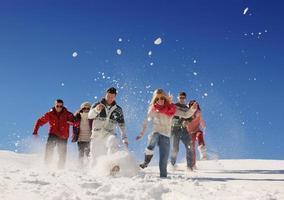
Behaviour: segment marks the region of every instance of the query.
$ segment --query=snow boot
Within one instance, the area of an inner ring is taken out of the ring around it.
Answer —
[[[114,176],[115,175],[120,171],[120,169],[119,165],[115,165],[111,168],[110,173],[110,175]]]
[[[143,169],[147,167],[151,160],[153,156],[154,155],[145,155],[144,163],[140,164],[139,166]]]
[[[200,145],[198,148],[200,156],[200,160],[206,160],[207,158],[206,153],[206,149],[205,145]]]

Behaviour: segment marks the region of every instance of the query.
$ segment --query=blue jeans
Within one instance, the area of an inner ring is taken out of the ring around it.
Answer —
[[[156,145],[160,146],[159,147],[159,155],[160,153],[159,161],[160,177],[167,177],[167,164],[169,156],[170,146],[170,138],[161,134],[157,132],[151,134],[148,140],[148,143],[146,151],[146,155],[151,155],[151,151],[153,154],[153,151]]]
[[[182,141],[185,147],[186,151],[186,153],[187,167],[191,168],[193,167],[192,152],[192,140],[191,135],[187,132],[186,128],[180,127],[172,127],[172,132],[171,136],[172,142],[171,160],[171,164],[174,165],[175,165],[177,159],[177,155],[179,151],[179,144],[180,140]]]

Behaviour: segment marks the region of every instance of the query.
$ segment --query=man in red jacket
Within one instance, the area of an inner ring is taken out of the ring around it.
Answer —
[[[67,142],[69,135],[69,126],[73,124],[74,118],[73,114],[66,109],[63,105],[63,100],[59,99],[58,98],[55,102],[55,106],[48,112],[43,115],[40,119],[38,119],[34,127],[33,134],[33,135],[37,137],[39,128],[48,122],[49,124],[49,134],[46,146],[45,157],[45,163],[48,164],[51,162],[53,155],[54,148],[57,146],[59,157],[58,167],[63,168],[65,164],[66,159],[67,147]]]

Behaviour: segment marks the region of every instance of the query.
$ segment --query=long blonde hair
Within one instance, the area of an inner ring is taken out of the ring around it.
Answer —
[[[153,93],[153,95],[148,109],[148,113],[150,112],[154,105],[157,101],[157,99],[161,97],[165,97],[165,104],[171,104],[172,102],[172,96],[168,95],[165,91],[164,93],[164,90],[159,88],[160,89],[156,89]]]

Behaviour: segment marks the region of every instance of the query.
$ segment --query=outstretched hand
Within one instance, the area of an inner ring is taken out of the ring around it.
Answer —
[[[125,141],[124,143],[126,148],[128,149],[128,145],[129,145],[128,141]]]
[[[105,106],[101,103],[99,104],[95,107],[95,111],[96,109],[99,113],[104,107]]]

